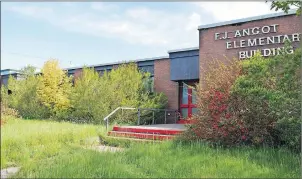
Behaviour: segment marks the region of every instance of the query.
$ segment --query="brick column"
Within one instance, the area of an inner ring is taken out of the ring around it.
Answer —
[[[155,60],[154,65],[154,86],[155,92],[162,92],[167,96],[168,100],[168,104],[167,108],[172,109],[178,110],[178,105],[179,107],[178,100],[178,83],[170,80],[170,59],[162,59],[158,60]]]

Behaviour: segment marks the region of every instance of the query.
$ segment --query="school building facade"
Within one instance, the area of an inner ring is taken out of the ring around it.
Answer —
[[[291,41],[291,48],[286,51],[291,54],[299,46],[301,37],[300,29],[301,29],[300,17],[296,16],[295,12],[291,11],[287,14],[283,13],[277,13],[235,20],[199,26],[198,28],[199,34],[199,47],[187,48],[168,51],[168,56],[137,60],[134,61],[140,70],[149,72],[154,81],[154,92],[163,92],[168,98],[168,104],[167,108],[179,111],[182,119],[186,119],[196,112],[196,97],[193,89],[188,87],[188,85],[194,85],[197,83],[204,83],[200,80],[202,75],[206,72],[208,64],[213,58],[221,60],[237,58],[237,59],[246,60],[253,56],[257,50],[260,50],[261,54],[266,57],[279,54],[284,45],[287,40]],[[90,66],[101,74],[106,70],[109,71],[116,67],[122,63],[110,63]],[[82,70],[82,66],[77,68],[70,68],[66,69],[69,75],[74,75]]]

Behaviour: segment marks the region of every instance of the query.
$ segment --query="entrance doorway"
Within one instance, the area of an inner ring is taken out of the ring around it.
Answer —
[[[182,82],[182,84],[180,86],[180,107],[181,119],[187,120],[188,119],[192,117],[192,114],[195,114],[197,111],[196,98],[196,94],[195,83],[197,82]]]

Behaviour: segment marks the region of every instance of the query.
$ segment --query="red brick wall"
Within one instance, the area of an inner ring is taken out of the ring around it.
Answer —
[[[230,42],[237,41],[258,38],[263,37],[281,35],[289,35],[295,33],[301,33],[301,27],[300,18],[295,15],[287,15],[289,16],[284,16],[266,19],[248,22],[246,22],[240,25],[236,26],[229,25],[217,27],[201,30],[199,32],[199,46],[200,52],[199,50],[200,73],[200,80],[207,69],[207,61],[214,59],[224,60],[225,56],[231,59],[239,57],[238,52],[241,51],[261,49],[268,48],[279,47],[283,44],[272,44],[261,46],[248,47],[244,48],[232,49],[226,49],[226,41],[232,41]],[[278,24],[277,28],[277,32],[265,34],[261,34],[250,36],[234,38],[234,33],[230,33],[231,39],[223,40],[215,40],[215,33],[233,32],[239,30],[256,27],[260,27],[268,25],[272,25],[274,24]],[[296,46],[300,43],[296,42],[292,45]]]
[[[168,108],[177,110],[178,108],[178,83],[170,80],[170,59],[163,59],[159,60],[155,60],[154,65],[154,87],[156,92],[162,92],[167,96],[168,100]]]

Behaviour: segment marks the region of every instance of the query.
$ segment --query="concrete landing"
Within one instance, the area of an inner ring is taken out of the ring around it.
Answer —
[[[169,130],[186,130],[185,124],[155,124],[153,125],[148,125],[132,126],[120,126],[123,127],[129,128],[144,129],[154,129]]]

